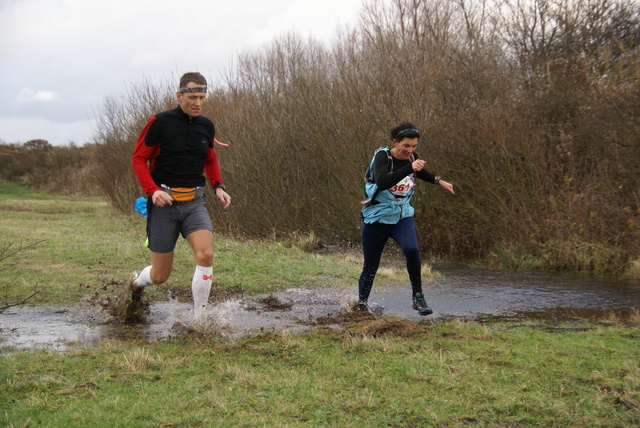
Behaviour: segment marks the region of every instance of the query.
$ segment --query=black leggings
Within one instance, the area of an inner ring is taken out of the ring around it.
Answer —
[[[386,224],[378,223],[364,224],[362,235],[362,244],[364,256],[364,265],[359,281],[359,301],[366,301],[369,297],[380,262],[384,247],[389,237],[393,238],[400,246],[406,258],[406,265],[410,280],[413,294],[422,292],[421,271],[421,261],[413,217],[407,217],[394,224]]]

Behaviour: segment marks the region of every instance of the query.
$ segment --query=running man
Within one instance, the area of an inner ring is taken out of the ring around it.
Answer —
[[[147,203],[147,230],[148,246],[151,256],[151,265],[132,275],[131,284],[132,302],[139,303],[146,286],[166,282],[172,271],[175,246],[180,233],[187,240],[193,252],[196,264],[192,282],[194,317],[201,317],[207,305],[212,283],[213,259],[213,230],[204,195],[205,173],[215,192],[215,196],[225,209],[231,205],[231,196],[226,193],[214,147],[215,127],[211,120],[201,115],[202,108],[206,100],[207,80],[198,72],[189,72],[182,75],[176,96],[179,105],[174,109],[159,113],[151,117],[142,131],[136,143],[132,158],[132,167],[142,188],[149,196]]]

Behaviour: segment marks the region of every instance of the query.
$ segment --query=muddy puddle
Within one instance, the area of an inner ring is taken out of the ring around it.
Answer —
[[[339,329],[338,315],[350,312],[357,299],[356,287],[349,289],[293,289],[268,295],[248,296],[226,296],[211,305],[207,316],[198,320],[192,320],[191,304],[171,300],[148,303],[137,322],[124,322],[124,316],[113,309],[119,302],[102,303],[88,302],[73,307],[59,308],[26,305],[10,308],[0,314],[0,347],[23,349],[48,348],[63,350],[73,347],[91,346],[106,341],[127,341],[131,340],[154,341],[196,333],[232,338],[286,330],[296,333],[316,327],[320,318],[323,325]],[[417,323],[455,318],[483,321],[496,320],[532,319],[556,321],[581,319],[585,320],[600,319],[614,315],[621,319],[635,315],[640,308],[640,283],[632,281],[613,281],[540,273],[514,273],[444,266],[433,267],[444,277],[424,283],[426,298],[436,313],[422,318],[411,307],[409,283],[397,283],[374,287],[369,304],[380,317],[398,318]]]
[[[227,297],[223,300],[210,304],[206,316],[193,320],[192,304],[172,300],[147,303],[136,317],[126,313],[123,308],[104,305],[97,305],[92,302],[67,308],[35,306],[23,306],[10,308],[0,315],[0,347],[23,348],[39,348],[46,347],[62,350],[73,347],[94,345],[104,341],[130,341],[134,340],[155,341],[192,334],[233,338],[286,330],[296,333],[315,327],[317,319],[335,316],[341,311],[348,312],[357,299],[354,294],[338,290],[324,289],[318,290],[292,289],[284,292],[246,297]]]

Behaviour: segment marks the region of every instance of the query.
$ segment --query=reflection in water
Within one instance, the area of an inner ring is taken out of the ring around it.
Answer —
[[[640,309],[640,283],[636,281],[608,280],[582,277],[574,275],[530,272],[520,273],[506,272],[477,269],[464,269],[448,266],[441,266],[436,269],[446,277],[427,285],[433,297],[434,307],[440,302],[447,307],[450,315],[465,316],[473,316],[483,314],[495,316],[531,313],[547,313],[557,319],[566,319],[572,317],[571,313],[580,313],[584,318],[600,317],[604,314],[615,312],[625,313],[632,309]]]
[[[24,348],[46,347],[63,350],[70,344],[85,346],[111,340],[134,340],[155,341],[215,326],[217,334],[230,337],[284,330],[301,331],[313,327],[313,321],[320,317],[334,316],[357,300],[357,283],[350,289],[293,289],[267,296],[231,298],[212,306],[206,326],[192,324],[191,319],[191,305],[172,301],[151,303],[143,323],[130,325],[118,322],[98,305],[67,308],[59,308],[24,306],[11,308],[0,315],[0,346]],[[455,317],[483,320],[530,319],[557,320],[603,318],[613,314],[623,319],[630,314],[640,310],[640,282],[594,279],[560,274],[538,273],[514,273],[441,265],[433,268],[444,276],[424,284],[425,295],[435,313],[426,319],[447,319]],[[369,303],[385,316],[393,316],[418,322],[424,319],[411,308],[410,283],[402,282],[381,286],[375,283]]]

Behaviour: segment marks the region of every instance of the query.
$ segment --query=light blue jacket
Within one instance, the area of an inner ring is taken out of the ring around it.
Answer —
[[[364,192],[366,197],[371,198],[375,197],[377,203],[366,206],[361,212],[364,222],[368,224],[376,222],[387,224],[396,224],[402,219],[408,217],[413,216],[415,209],[409,204],[414,191],[413,187],[405,197],[399,200],[388,190],[383,190],[379,191],[377,186],[368,175],[372,169],[373,158],[365,175]],[[375,151],[384,150],[388,150],[388,148],[381,148]]]

